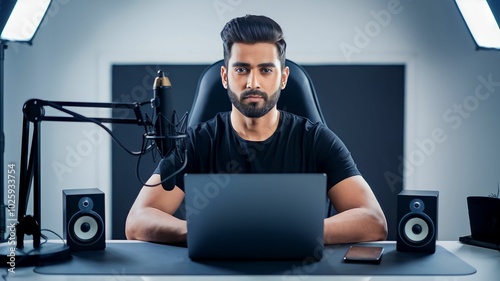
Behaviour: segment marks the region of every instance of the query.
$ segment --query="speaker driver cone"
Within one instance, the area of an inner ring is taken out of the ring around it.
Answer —
[[[102,220],[99,215],[94,212],[79,212],[74,215],[71,219],[69,223],[69,235],[74,239],[76,243],[88,245],[93,243],[99,240],[103,233],[104,229]]]
[[[410,214],[405,215],[401,221],[399,227],[399,234],[404,242],[409,245],[416,247],[422,247],[426,245],[431,242],[435,234],[434,230],[434,226],[430,218],[424,214],[408,213]]]

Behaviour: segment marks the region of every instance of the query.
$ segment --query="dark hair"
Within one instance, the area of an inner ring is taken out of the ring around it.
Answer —
[[[231,55],[231,48],[234,43],[243,43],[247,44],[262,43],[271,43],[276,45],[281,64],[281,68],[285,68],[286,44],[281,27],[273,20],[265,16],[247,15],[245,16],[232,19],[226,24],[220,34],[223,42],[224,59],[224,63],[227,68],[228,64],[228,61]]]

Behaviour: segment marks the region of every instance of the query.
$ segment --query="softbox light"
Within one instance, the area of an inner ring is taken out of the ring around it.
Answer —
[[[0,10],[0,24],[1,32],[0,41],[23,42],[30,44],[44,17],[51,2],[51,0],[2,0]]]
[[[500,21],[500,0],[455,0],[457,6],[474,40],[478,49],[500,49],[500,29],[499,25]]]

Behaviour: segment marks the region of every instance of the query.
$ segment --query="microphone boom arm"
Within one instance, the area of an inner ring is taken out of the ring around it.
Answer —
[[[107,131],[116,142],[126,150],[126,149],[113,135],[111,131],[101,123],[126,124],[133,124],[145,127],[146,132],[146,136],[151,134],[150,129],[154,128],[154,124],[145,116],[141,113],[141,106],[150,102],[138,103],[128,103],[112,102],[106,103],[84,102],[49,101],[37,99],[30,99],[23,105],[23,118],[20,177],[19,188],[19,200],[17,208],[17,215],[18,221],[16,227],[16,236],[17,242],[16,247],[21,250],[24,246],[24,234],[33,235],[33,248],[40,248],[41,226],[41,174],[40,151],[40,130],[42,121],[73,122],[81,122],[94,123]],[[134,114],[134,118],[127,118],[107,117],[109,118],[95,117],[89,118],[68,109],[65,107],[96,108],[122,108],[131,110]],[[68,114],[70,116],[46,116],[45,111],[46,106]],[[26,216],[27,207],[31,190],[31,186],[33,186],[33,216]],[[33,132],[31,140],[31,148],[29,148],[29,143],[30,123],[33,123]],[[139,152],[127,152],[137,155],[141,155],[147,151],[147,149]],[[14,210],[10,210],[11,216],[15,215]]]

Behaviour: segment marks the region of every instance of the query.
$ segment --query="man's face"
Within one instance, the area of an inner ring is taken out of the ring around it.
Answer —
[[[285,87],[288,76],[288,67],[281,71],[281,64],[278,55],[276,45],[269,43],[261,43],[251,44],[235,43],[232,47],[227,69],[223,66],[221,69],[221,76],[224,87],[228,90],[228,94],[233,106],[245,116],[251,118],[258,118],[263,116],[275,107],[279,98],[281,89]]]

